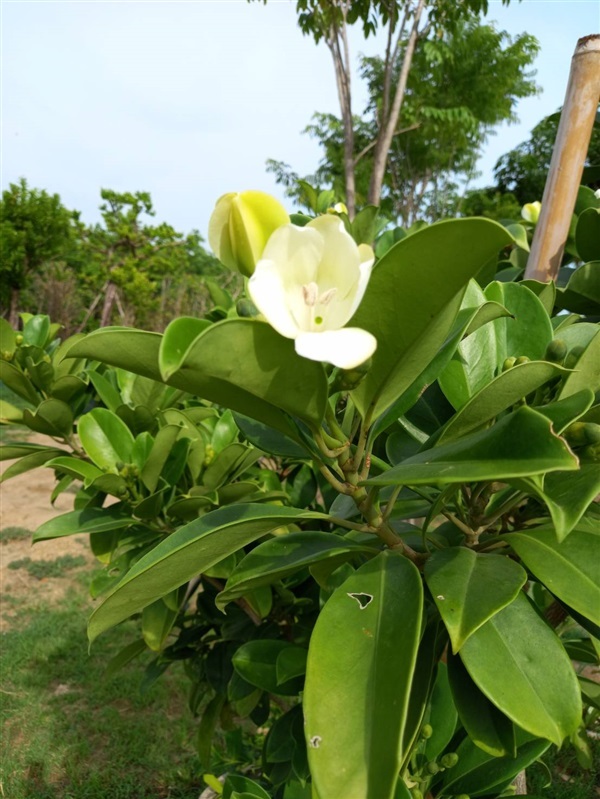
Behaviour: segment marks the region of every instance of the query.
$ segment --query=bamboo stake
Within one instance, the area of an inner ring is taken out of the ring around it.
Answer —
[[[540,216],[535,232],[525,274],[525,278],[546,282],[556,279],[567,238],[600,97],[600,33],[582,38],[577,43],[571,65],[570,75],[547,180],[545,185]]]

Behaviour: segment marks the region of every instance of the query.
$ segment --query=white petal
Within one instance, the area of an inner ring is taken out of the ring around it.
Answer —
[[[290,223],[279,228],[270,236],[263,253],[263,259],[272,261],[281,272],[281,281],[286,288],[293,286],[299,287],[301,292],[301,286],[313,282],[317,282],[317,271],[322,256],[324,245],[323,238],[314,230],[308,227],[301,228]]]
[[[370,277],[374,260],[374,257],[361,263],[359,267],[360,275],[356,291],[353,300],[348,319],[347,322],[351,318],[361,302],[367,287]]]
[[[371,357],[377,346],[377,342],[374,336],[366,331],[359,328],[342,328],[344,329],[312,333],[301,332],[295,340],[295,351],[303,357],[313,360],[327,362],[344,369],[355,368]]]
[[[347,232],[342,221],[336,216],[328,214],[317,217],[309,222],[305,229],[317,230],[321,235],[324,243],[324,247],[316,280],[322,293],[332,288],[337,288],[341,300],[345,299],[354,292],[354,288],[359,278],[359,266],[360,260],[359,249],[353,239]]]
[[[299,330],[289,309],[288,298],[281,277],[281,272],[277,265],[271,261],[263,259],[257,263],[254,273],[248,283],[248,290],[251,298],[258,309],[265,317],[271,326],[286,338],[295,338]]]

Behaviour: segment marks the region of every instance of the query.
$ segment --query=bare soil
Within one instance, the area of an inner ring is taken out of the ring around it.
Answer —
[[[25,569],[12,569],[8,567],[11,562],[29,558],[35,561],[52,561],[61,556],[68,555],[76,557],[84,556],[89,563],[93,563],[94,559],[89,549],[87,536],[69,536],[64,538],[36,543],[33,547],[30,537],[0,542],[0,632],[10,626],[11,611],[17,609],[23,599],[28,598],[28,605],[35,596],[35,604],[54,604],[59,602],[72,583],[74,570],[66,573],[64,577],[54,577],[47,579],[39,579],[30,575]],[[10,479],[0,485],[0,531],[10,527],[24,528],[33,532],[44,522],[55,516],[73,510],[73,493],[62,493],[53,506],[50,501],[51,492],[56,485],[53,470],[40,468]],[[0,474],[9,467],[13,461],[0,462]],[[48,442],[43,436],[35,436],[28,440],[42,443]]]

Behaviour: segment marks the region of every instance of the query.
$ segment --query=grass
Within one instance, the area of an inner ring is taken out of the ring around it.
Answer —
[[[125,624],[96,643],[88,655],[85,620],[89,613],[85,587],[90,575],[79,574],[59,607],[27,607],[28,599],[20,603],[11,600],[11,629],[3,634],[0,655],[0,673],[3,679],[0,697],[2,764],[0,775],[0,795],[17,799],[196,799],[204,787],[193,746],[195,725],[186,707],[187,681],[179,669],[172,669],[144,695],[138,691],[144,663],[137,660],[106,681],[102,674],[109,659],[136,636],[134,624]]]
[[[527,785],[529,794],[538,795],[544,799],[592,799],[599,796],[600,778],[597,769],[583,770],[577,761],[572,747],[566,744],[560,752],[554,745],[544,756],[543,760],[548,769],[537,762],[527,769]],[[600,760],[600,740],[590,738],[589,740],[596,765]],[[552,783],[548,785],[549,777],[548,770],[552,776]],[[563,775],[568,779],[563,779]]]
[[[0,529],[0,542],[6,542],[31,538],[33,532],[23,527],[13,526],[8,526]]]
[[[60,577],[64,576],[66,572],[78,567],[85,566],[87,561],[83,556],[74,556],[66,554],[53,560],[33,560],[29,557],[13,561],[8,564],[8,568],[13,569],[25,569],[29,575],[40,580],[42,579]]]

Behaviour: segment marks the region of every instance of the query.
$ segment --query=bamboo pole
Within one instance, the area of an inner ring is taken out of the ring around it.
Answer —
[[[567,238],[600,97],[600,33],[582,38],[578,42],[572,59],[570,75],[547,180],[545,185],[540,216],[535,231],[525,274],[525,278],[546,282],[556,279]]]

